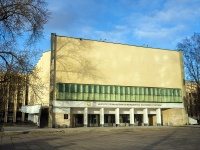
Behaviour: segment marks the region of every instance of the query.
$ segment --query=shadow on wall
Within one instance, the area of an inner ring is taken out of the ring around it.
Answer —
[[[100,62],[94,61],[96,60],[89,55],[91,52],[93,48],[92,47],[92,41],[88,41],[81,39],[73,39],[65,37],[57,37],[57,46],[56,63],[57,82],[61,82],[72,81],[81,82],[89,80],[92,80],[92,82],[103,79],[103,75],[100,70],[101,68],[102,70]]]
[[[104,76],[101,72],[102,68],[102,62],[97,62],[91,55],[92,52],[94,48],[92,43],[94,42],[81,39],[76,39],[65,37],[61,37],[57,36],[56,49],[56,82],[59,83],[98,83],[98,81],[105,81],[105,77]],[[70,114],[68,121],[69,119],[69,122],[62,122],[64,116],[55,116],[55,114],[53,114],[52,118],[54,118],[53,127],[57,128],[60,127],[66,127],[66,125],[73,127],[74,125],[73,118]]]

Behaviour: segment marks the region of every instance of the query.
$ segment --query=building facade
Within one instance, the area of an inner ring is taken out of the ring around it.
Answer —
[[[11,72],[9,73],[1,73],[0,76],[0,122],[6,122],[4,123],[11,122],[17,123],[22,122],[28,120],[28,116],[24,114],[26,113],[21,112],[21,107],[28,104],[28,100],[27,95],[28,91],[26,83],[27,77],[27,75]]]
[[[186,100],[185,105],[186,105],[185,107],[188,114],[189,120],[189,124],[196,124],[198,123],[199,125],[200,116],[200,112],[199,107],[200,109],[199,96],[198,87],[196,83],[197,82],[187,81],[186,84]]]
[[[43,95],[43,101],[49,102],[49,112],[48,123],[49,127],[77,127],[84,126],[88,127],[113,126],[162,125],[182,125],[187,123],[187,116],[184,109],[183,99],[185,95],[184,75],[182,55],[181,51],[166,50],[113,43],[60,36],[53,34],[51,36],[51,51],[45,52],[41,58],[37,65],[41,67],[41,77],[45,75],[42,79],[47,88]]]

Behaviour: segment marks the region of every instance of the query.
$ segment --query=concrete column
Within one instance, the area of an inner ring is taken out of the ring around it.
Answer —
[[[104,108],[101,108],[100,111],[100,126],[103,127],[104,127]]]
[[[87,127],[88,125],[88,108],[86,108],[88,107],[84,108],[84,127]]]
[[[26,94],[26,89],[27,91],[26,87],[26,85],[23,91],[23,97],[22,102],[22,106],[25,106]],[[23,123],[25,120],[25,114],[26,113],[22,112],[22,118],[21,119]],[[27,78],[27,77],[26,76],[26,78]]]
[[[144,126],[148,126],[148,110],[149,109],[145,108],[143,110],[143,120]]]
[[[97,126],[98,128],[99,124],[99,118],[100,120],[99,115],[96,114],[96,121],[95,126]]]
[[[14,109],[13,112],[13,122],[16,123],[16,109]]]
[[[8,110],[5,110],[4,119],[5,124],[6,123],[8,119]]]
[[[134,108],[131,108],[130,111],[130,126],[134,126]]]
[[[118,128],[120,124],[119,119],[119,108],[116,108],[115,111],[115,123]]]
[[[26,113],[22,112],[22,122],[26,121],[25,120],[25,114]]]
[[[17,91],[15,91],[14,94],[14,98],[13,102],[14,100],[13,111],[13,122],[15,123],[16,122],[16,118],[17,106]]]
[[[157,109],[156,110],[156,116],[157,122],[157,126],[161,126],[161,109],[159,108]]]

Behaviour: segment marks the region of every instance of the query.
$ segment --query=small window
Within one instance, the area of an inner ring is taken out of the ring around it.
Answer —
[[[68,119],[68,114],[64,114],[64,119]]]

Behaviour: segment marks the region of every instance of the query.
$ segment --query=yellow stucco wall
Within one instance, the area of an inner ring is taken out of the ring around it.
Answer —
[[[34,102],[34,104],[42,104],[42,106],[48,106],[49,104],[49,95],[50,77],[50,56],[51,52],[49,51],[45,52],[44,52],[42,56],[39,60],[35,67],[34,72],[34,76],[31,77],[32,83],[34,86],[35,92],[30,86],[30,89],[29,94],[31,95],[29,99],[31,101],[28,103]]]
[[[155,87],[182,88],[182,76],[180,51],[174,51],[157,49],[118,44],[87,40],[56,36],[57,37],[56,48],[56,69],[57,83],[61,82],[64,83],[75,83],[92,84],[113,85],[136,86]]]

